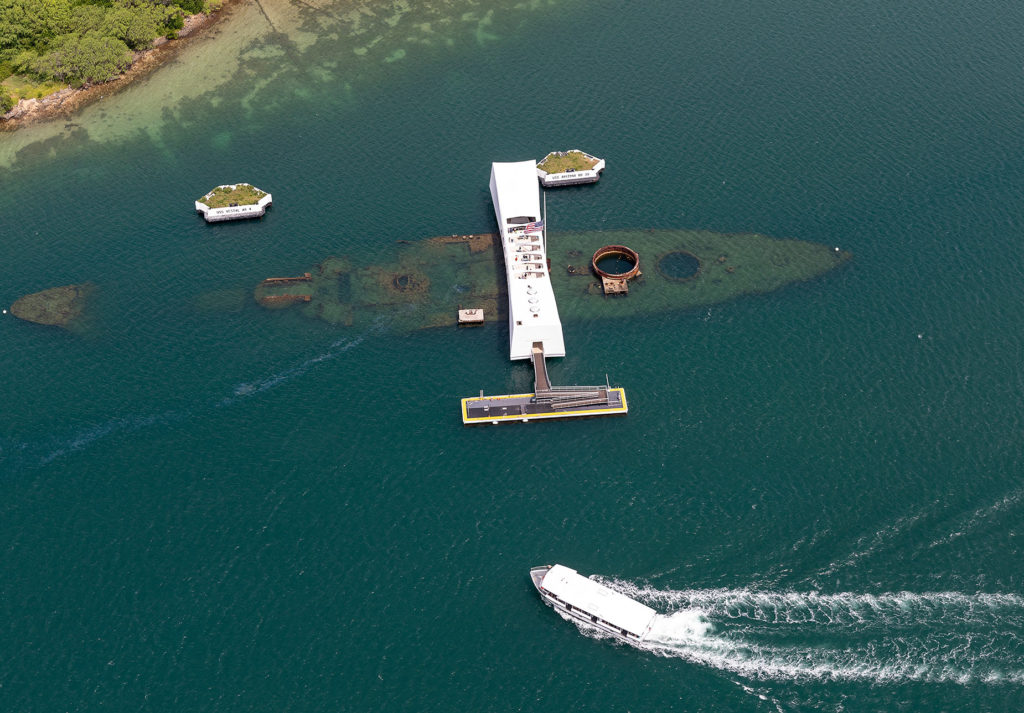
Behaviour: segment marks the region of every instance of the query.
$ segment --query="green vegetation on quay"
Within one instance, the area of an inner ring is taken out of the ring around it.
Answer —
[[[259,189],[247,183],[243,183],[232,186],[220,186],[198,200],[211,209],[227,207],[235,205],[254,205],[267,194]]]
[[[0,113],[7,112],[17,99],[43,96],[64,85],[78,86],[110,80],[131,65],[133,51],[150,48],[156,38],[166,36],[172,40],[183,27],[186,15],[217,10],[222,0],[0,0]]]
[[[570,170],[580,171],[592,169],[599,160],[580,151],[569,151],[567,152],[551,152],[538,164],[538,168],[549,174],[561,173]]]

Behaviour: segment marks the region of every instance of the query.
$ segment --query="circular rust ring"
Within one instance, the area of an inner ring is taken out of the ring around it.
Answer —
[[[638,274],[640,266],[640,262],[638,253],[630,248],[620,245],[608,245],[597,250],[592,259],[592,267],[595,273],[600,276],[612,279],[623,279],[627,280],[634,277]],[[624,273],[610,273],[600,269],[597,264],[600,259],[610,255],[620,255],[633,262],[633,267],[628,271]]]

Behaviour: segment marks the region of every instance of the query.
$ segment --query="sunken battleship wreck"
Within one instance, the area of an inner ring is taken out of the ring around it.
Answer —
[[[529,359],[534,365],[535,385],[533,393],[462,398],[462,420],[465,425],[546,419],[620,415],[629,412],[624,388],[610,386],[552,386],[545,359],[566,356],[561,319],[626,317],[710,304],[753,292],[764,292],[823,273],[851,257],[837,248],[790,240],[775,240],[759,235],[730,236],[698,231],[629,231],[547,234],[535,177],[538,168],[533,161],[492,164],[490,187],[499,234],[454,235],[401,245],[392,263],[363,265],[348,257],[332,257],[298,277],[268,277],[255,290],[255,298],[264,308],[298,308],[306,314],[335,324],[354,325],[385,313],[394,327],[419,328],[508,319],[511,361]]]
[[[502,239],[498,234],[447,235],[416,241],[399,241],[389,261],[371,263],[349,256],[331,257],[293,278],[267,278],[254,289],[255,300],[266,309],[291,309],[309,318],[345,326],[368,327],[385,315],[391,327],[401,330],[456,326],[468,314],[474,323],[508,320],[513,359],[531,358],[535,376],[534,393],[462,398],[462,422],[469,425],[554,418],[570,418],[625,414],[628,410],[624,389],[614,387],[553,387],[547,375],[546,358],[545,343],[534,343],[528,357],[515,352],[518,316],[509,314],[510,299]],[[776,239],[757,234],[727,234],[686,230],[624,230],[549,234],[546,238],[546,270],[561,322],[643,317],[718,304],[745,295],[770,292],[786,285],[815,278],[849,261],[853,255],[840,249],[806,241]]]
[[[731,234],[686,230],[621,230],[548,234],[546,251],[552,287],[562,321],[636,317],[709,306],[752,294],[765,293],[822,275],[852,259],[849,252],[813,242],[773,238],[758,234]],[[487,322],[508,319],[508,299],[500,237],[493,234],[439,236],[416,241],[399,241],[383,260],[371,261],[365,256],[331,256],[294,277],[268,278],[254,288],[255,301],[267,309],[292,309],[307,317],[345,326],[369,325],[384,314],[396,328],[413,329],[457,326],[459,309],[481,310]]]

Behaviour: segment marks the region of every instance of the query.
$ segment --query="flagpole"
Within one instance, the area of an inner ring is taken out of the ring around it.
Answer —
[[[543,213],[542,222],[543,220],[542,228],[543,244],[544,252],[545,256],[547,252],[546,235],[547,228],[546,207],[546,190],[542,189],[543,199]]]

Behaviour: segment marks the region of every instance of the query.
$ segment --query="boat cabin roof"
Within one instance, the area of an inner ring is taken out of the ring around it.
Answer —
[[[597,582],[578,574],[576,570],[556,564],[546,574],[542,583],[543,588],[564,602],[592,616],[596,616],[615,627],[624,630],[639,637],[643,635],[656,613],[653,609],[636,601]]]

